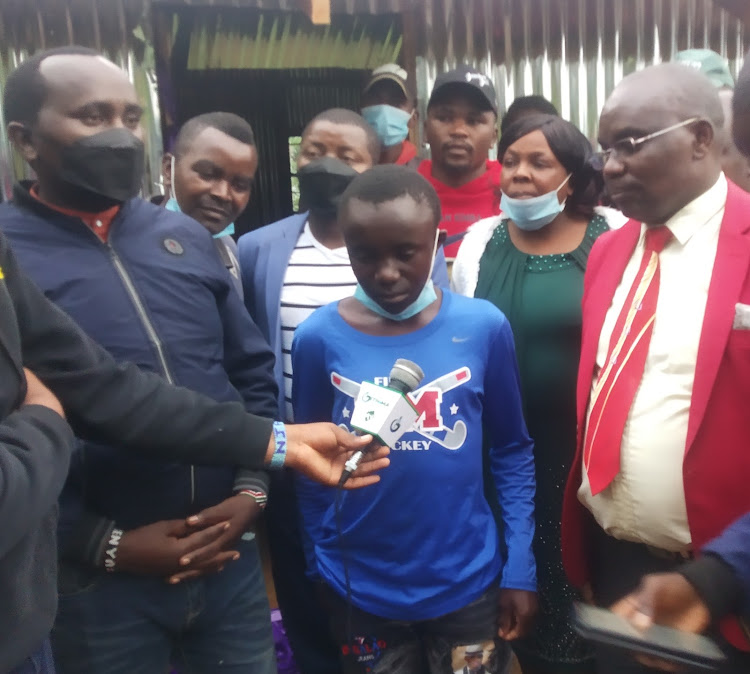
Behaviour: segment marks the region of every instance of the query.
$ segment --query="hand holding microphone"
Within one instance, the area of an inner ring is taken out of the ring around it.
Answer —
[[[356,470],[366,453],[373,451],[384,445],[391,447],[403,434],[410,430],[420,415],[406,396],[418,387],[424,377],[424,373],[418,365],[406,359],[398,359],[391,370],[387,387],[366,383],[361,386],[352,417],[351,424],[358,432],[372,434],[375,439],[364,448],[355,452],[345,464],[338,486],[342,487]]]

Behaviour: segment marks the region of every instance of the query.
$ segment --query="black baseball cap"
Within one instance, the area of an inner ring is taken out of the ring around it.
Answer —
[[[491,80],[488,76],[471,66],[463,65],[455,69],[441,74],[437,77],[428,103],[428,108],[434,103],[441,89],[449,86],[454,87],[462,85],[481,94],[482,100],[487,103],[490,109],[497,114],[497,97],[496,92]]]

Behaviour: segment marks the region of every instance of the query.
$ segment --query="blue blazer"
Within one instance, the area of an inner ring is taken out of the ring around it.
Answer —
[[[239,260],[245,303],[254,321],[270,345],[275,357],[274,375],[279,386],[279,410],[285,410],[280,320],[280,300],[284,278],[290,258],[307,220],[308,212],[302,212],[245,234],[239,240]],[[448,289],[449,281],[444,253],[441,247],[437,254],[432,276],[433,282],[439,287]]]

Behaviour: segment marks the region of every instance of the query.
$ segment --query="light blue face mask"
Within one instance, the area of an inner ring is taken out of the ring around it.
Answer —
[[[225,229],[218,233],[211,236],[216,239],[226,236],[232,236],[235,232],[235,227],[234,223],[230,223]],[[182,212],[177,201],[175,197],[170,197],[170,198],[165,205],[166,209],[171,211],[180,213]]]
[[[432,279],[432,273],[439,240],[440,229],[437,230],[435,241],[432,262],[428,276],[428,279],[418,297],[412,303],[399,313],[395,314],[389,312],[382,307],[366,293],[360,284],[357,285],[353,297],[373,312],[381,316],[394,321],[404,321],[418,314],[428,306],[437,300],[437,296]]]
[[[408,124],[413,114],[389,105],[382,104],[365,107],[361,111],[362,116],[375,131],[383,146],[388,147],[397,145],[405,140],[409,133]]]
[[[552,222],[564,209],[566,200],[561,203],[558,198],[558,192],[568,181],[573,174],[569,174],[557,189],[536,197],[522,199],[509,197],[503,192],[501,197],[500,208],[503,214],[510,218],[519,229],[526,231],[537,231]]]
[[[165,205],[165,209],[182,214],[182,211],[177,200],[174,185],[170,186],[170,197]],[[211,236],[216,239],[227,236],[235,235],[235,227],[234,223],[230,223],[225,229],[218,233]],[[171,159],[171,175],[175,176],[175,159],[173,155]]]

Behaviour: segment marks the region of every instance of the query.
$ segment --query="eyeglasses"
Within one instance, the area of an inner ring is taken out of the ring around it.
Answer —
[[[614,156],[625,158],[632,156],[637,152],[641,145],[648,141],[683,127],[701,120],[701,117],[694,117],[670,126],[642,137],[638,138],[629,137],[618,140],[611,147],[596,154],[602,168],[610,158]]]

